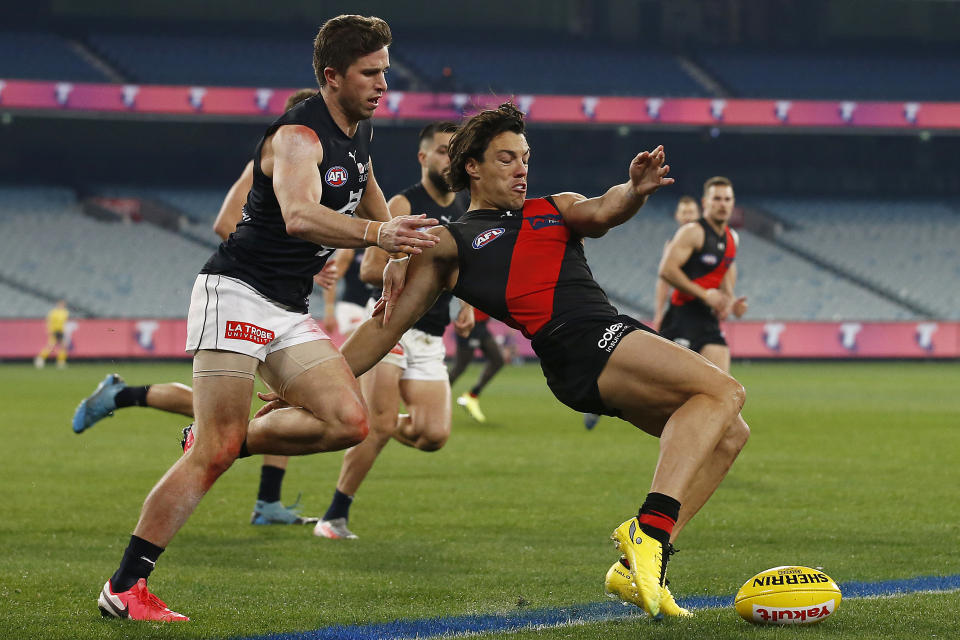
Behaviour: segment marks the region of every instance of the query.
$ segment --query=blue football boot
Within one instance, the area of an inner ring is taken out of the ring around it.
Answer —
[[[127,386],[121,377],[115,373],[107,375],[99,384],[91,395],[82,400],[75,411],[72,422],[73,431],[78,435],[105,417],[112,416],[116,408],[115,399],[118,392]]]

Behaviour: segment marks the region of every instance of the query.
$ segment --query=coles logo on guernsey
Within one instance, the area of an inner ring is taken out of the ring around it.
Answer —
[[[505,232],[505,228],[494,228],[483,232],[476,236],[472,242],[472,247],[475,249],[480,249],[503,235]]]
[[[332,187],[339,187],[344,185],[348,179],[348,172],[343,166],[333,166],[326,171],[325,178],[325,182]]]
[[[250,323],[227,320],[224,337],[229,339],[244,340],[258,344],[263,345],[267,344],[275,338],[275,333],[271,331]]]

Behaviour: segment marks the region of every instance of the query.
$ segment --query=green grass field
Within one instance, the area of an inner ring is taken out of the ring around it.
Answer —
[[[308,527],[255,527],[248,524],[259,475],[259,459],[241,460],[213,489],[158,563],[150,587],[174,609],[192,616],[190,624],[166,625],[101,620],[95,601],[100,588],[117,565],[146,493],[177,456],[182,418],[146,409],[125,409],[78,437],[68,426],[74,407],[108,371],[117,370],[130,384],[189,380],[190,368],[185,364],[75,364],[65,371],[0,364],[0,387],[6,391],[2,413],[3,463],[0,468],[4,515],[0,523],[0,638],[221,638],[309,630],[327,626],[579,604],[602,601],[602,577],[617,555],[608,539],[611,529],[635,512],[646,493],[657,449],[653,439],[614,419],[604,419],[592,433],[584,431],[579,416],[552,399],[535,365],[505,369],[481,398],[490,423],[480,426],[455,412],[453,437],[442,451],[426,454],[392,443],[384,452],[353,505],[351,523],[359,541],[314,539]],[[734,373],[748,388],[745,414],[754,436],[717,494],[685,531],[669,569],[675,595],[732,595],[751,574],[782,563],[819,566],[839,582],[960,574],[960,502],[957,497],[960,452],[960,364],[735,364]],[[742,622],[731,609],[701,611],[695,618],[655,624],[639,619],[482,637],[541,638],[846,638],[956,637],[960,592],[845,601],[835,616],[815,628],[758,628]],[[321,514],[332,493],[342,455],[334,452],[291,461],[283,497],[291,502],[301,490],[307,513]],[[462,391],[477,374],[471,368],[454,391]]]

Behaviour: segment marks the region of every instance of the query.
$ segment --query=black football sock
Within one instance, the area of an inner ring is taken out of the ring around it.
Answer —
[[[154,567],[157,560],[164,549],[132,534],[129,544],[125,551],[118,569],[111,578],[111,586],[114,593],[119,593],[128,590],[138,582],[140,578],[148,578]]]
[[[276,502],[280,500],[282,483],[285,472],[285,469],[270,465],[264,464],[261,468],[261,475],[259,489],[257,499],[266,502]]]
[[[246,438],[245,438],[243,442],[239,453],[237,459],[250,457],[252,455],[249,451]]]
[[[349,510],[353,500],[353,497],[343,493],[336,488],[331,504],[322,519],[325,520],[331,520],[339,518],[349,519]]]
[[[115,404],[117,408],[122,408],[134,406],[147,406],[147,395],[150,385],[145,386],[133,387],[125,387],[118,392],[115,397]]]
[[[650,492],[640,509],[637,518],[644,533],[660,542],[666,547],[668,543],[679,514],[680,502],[663,494]]]

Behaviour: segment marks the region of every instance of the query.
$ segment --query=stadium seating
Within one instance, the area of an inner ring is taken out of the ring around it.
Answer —
[[[738,270],[737,294],[748,296],[750,308],[747,319],[810,320],[868,319],[877,320],[903,320],[914,316],[909,311],[868,290],[836,277],[825,269],[785,251],[750,231],[740,229],[742,251],[737,258]],[[635,304],[649,310],[654,308],[654,287],[664,244],[677,230],[670,209],[656,206],[652,200],[644,209],[643,213],[621,229],[598,240],[587,240],[586,253],[596,278],[612,297],[618,300],[633,300]]]
[[[53,305],[51,301],[34,295],[0,282],[0,300],[4,300],[0,307],[0,318],[34,318],[45,317]]]
[[[808,320],[909,320],[923,316],[890,298],[898,296],[941,319],[960,319],[960,289],[943,285],[960,280],[960,212],[935,201],[761,199],[743,204],[770,212],[787,223],[773,242],[741,228],[742,250],[738,258],[738,293],[749,296],[749,319]],[[217,239],[210,228],[223,195],[220,189],[116,186],[95,188],[94,193],[115,197],[136,197],[159,202],[181,214],[180,234],[145,223],[103,222],[84,216],[72,190],[50,187],[0,187],[0,280],[17,286],[2,286],[3,317],[44,316],[52,299],[59,297],[98,316],[133,317],[184,317],[193,280]],[[638,216],[616,232],[586,242],[586,254],[597,279],[619,306],[649,315],[654,306],[654,284],[663,246],[676,230],[671,215],[672,202],[652,200]],[[315,314],[323,313],[322,295],[313,293],[310,306]],[[891,295],[887,296],[857,284],[857,278]]]
[[[898,201],[870,199],[832,200],[806,199],[766,199],[759,204],[796,226],[783,230],[777,239],[789,246],[795,246],[829,264],[932,311],[937,318],[960,319],[960,288],[954,284],[960,280],[960,212],[940,202],[917,200]]]
[[[509,94],[575,94],[671,96],[702,96],[707,94],[681,67],[672,55],[647,51],[643,52],[644,64],[630,64],[630,59],[638,53],[634,50],[601,49],[585,44],[542,45],[532,44],[495,47],[488,42],[475,44],[424,42],[413,39],[396,46],[397,55],[411,66],[429,85],[436,86],[444,67],[451,66],[458,91]]]
[[[748,52],[711,51],[698,53],[696,60],[736,97],[804,99],[820,99],[949,101],[960,99],[960,86],[955,79],[960,76],[960,60],[954,55],[905,55],[901,53],[797,52]]]
[[[66,41],[53,33],[0,31],[0,78],[11,78],[35,80],[90,82],[106,82],[108,78],[88,63],[67,45]]]
[[[302,39],[213,35],[106,34],[90,34],[88,41],[91,47],[134,82],[160,84],[230,86],[285,87],[315,86],[316,82],[312,67],[312,43],[308,37]]]

